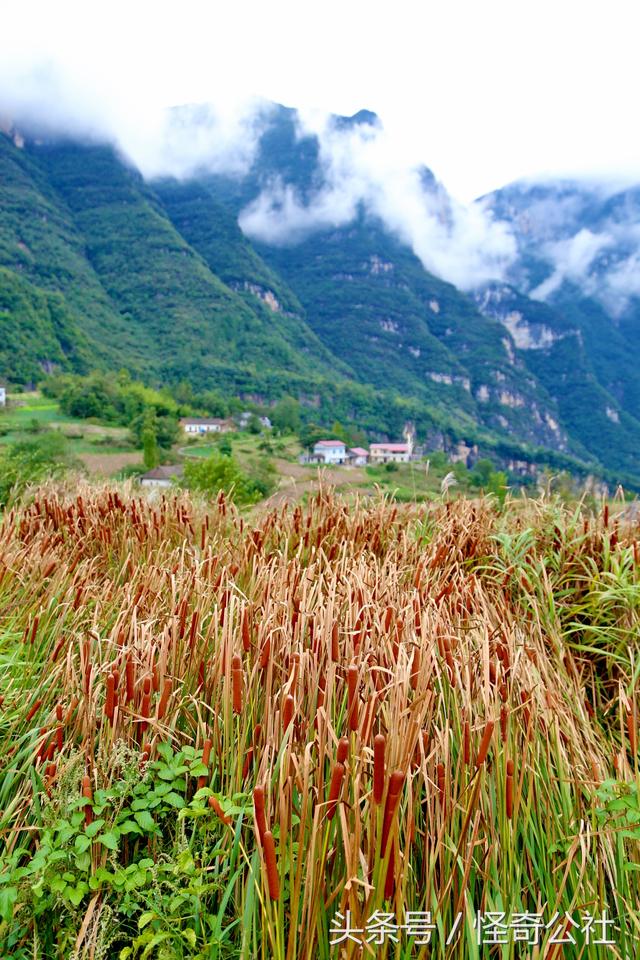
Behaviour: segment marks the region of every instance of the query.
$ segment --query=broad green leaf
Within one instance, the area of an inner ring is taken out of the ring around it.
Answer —
[[[98,836],[97,840],[110,850],[115,851],[118,849],[118,845],[119,838],[117,834],[112,831],[108,831]]]
[[[142,829],[148,832],[153,832],[156,828],[156,824],[153,818],[146,809],[135,812],[134,816],[136,821]]]

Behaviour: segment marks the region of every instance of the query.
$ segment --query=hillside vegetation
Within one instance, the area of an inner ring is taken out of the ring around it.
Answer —
[[[594,473],[633,486],[640,472],[637,452],[640,429],[631,400],[623,407],[617,398],[634,396],[632,388],[602,380],[607,351],[596,351],[598,320],[594,315],[582,344],[582,330],[540,351],[518,350],[504,315],[482,309],[467,295],[425,271],[414,253],[362,210],[349,226],[314,232],[295,246],[256,245],[240,232],[237,214],[279,175],[303,198],[321,189],[323,173],[315,137],[297,137],[294,112],[275,108],[253,168],[244,179],[203,176],[184,182],[164,179],[147,183],[109,146],[60,140],[27,141],[20,148],[4,133],[0,138],[0,377],[10,385],[36,385],[48,372],[115,373],[123,367],[153,388],[188,382],[195,392],[209,391],[267,405],[294,396],[324,428],[338,420],[364,432],[369,439],[397,439],[409,419],[429,446],[452,454],[460,442],[478,448],[473,457],[496,456],[501,469],[516,461],[552,465],[559,461],[583,475]],[[567,321],[554,305],[545,322],[557,332],[566,331]],[[365,113],[339,121],[347,125],[374,121]],[[541,307],[521,296],[526,313]],[[620,367],[623,380],[632,374],[628,363]],[[425,172],[425,189],[434,187]]]

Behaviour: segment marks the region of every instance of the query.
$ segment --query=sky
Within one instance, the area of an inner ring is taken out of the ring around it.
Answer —
[[[395,151],[429,166],[457,200],[465,202],[522,177],[579,176],[640,181],[640,139],[638,131],[640,4],[635,0],[580,0],[397,0],[381,3],[376,0],[262,0],[155,2],[144,0],[4,2],[0,11],[0,114],[25,106],[79,127],[110,131],[135,152],[144,137],[151,139],[150,118],[167,105],[212,101],[232,136],[253,97],[268,98],[310,113],[322,111],[351,115],[363,107],[378,113]]]

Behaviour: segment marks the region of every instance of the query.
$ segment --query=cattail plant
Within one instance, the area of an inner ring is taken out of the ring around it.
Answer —
[[[506,765],[506,776],[505,801],[506,815],[508,819],[511,819],[513,814],[513,787],[514,763],[512,759],[508,759]]]
[[[490,720],[486,723],[476,760],[476,767],[480,768],[484,763],[487,755],[491,740],[495,724],[495,722]]]

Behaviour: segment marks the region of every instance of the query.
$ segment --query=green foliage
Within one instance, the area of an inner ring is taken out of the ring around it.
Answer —
[[[146,468],[150,470],[157,466],[159,462],[158,439],[158,428],[157,419],[155,412],[152,408],[148,408],[143,415],[142,437],[143,453],[143,461]]]
[[[0,506],[5,506],[12,496],[18,496],[27,485],[51,476],[59,476],[76,464],[70,454],[67,440],[59,431],[46,431],[0,448]]]
[[[51,944],[53,957],[67,958],[67,940],[80,912],[98,894],[113,920],[103,936],[114,956],[135,956],[162,943],[179,951],[181,942],[190,957],[212,937],[224,890],[212,872],[225,826],[208,804],[209,797],[217,795],[208,786],[197,790],[197,778],[208,771],[202,763],[202,752],[187,746],[176,752],[169,743],[158,743],[158,759],[140,767],[140,755],[119,743],[113,748],[122,759],[120,779],[103,788],[95,790],[90,803],[81,794],[81,756],[67,758],[70,771],[48,801],[43,794],[42,826],[36,855],[20,846],[0,856],[0,944],[4,954],[28,934],[31,923],[42,944]],[[232,798],[217,798],[226,816],[243,816],[251,809],[249,797],[238,793]],[[201,916],[194,923],[194,907]]]
[[[184,469],[184,484],[191,490],[213,497],[221,490],[238,504],[243,505],[254,503],[268,495],[273,489],[273,474],[267,463],[263,462],[260,468],[248,475],[242,471],[232,455],[217,452],[205,459],[186,461]]]
[[[295,433],[300,429],[301,423],[301,414],[300,405],[298,401],[291,396],[284,397],[274,406],[270,416],[274,429],[280,433]]]

